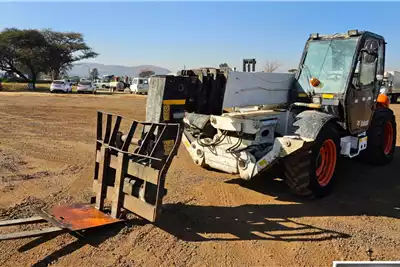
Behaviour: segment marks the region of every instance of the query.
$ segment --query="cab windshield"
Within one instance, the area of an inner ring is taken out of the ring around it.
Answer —
[[[317,40],[309,43],[306,53],[305,59],[303,64],[300,68],[300,74],[298,80],[298,91],[321,93],[343,93],[346,87],[346,83],[350,73],[353,57],[355,53],[358,40],[358,38],[347,38],[345,39]],[[309,82],[312,77],[316,78],[320,81],[320,85],[316,87],[312,87]]]

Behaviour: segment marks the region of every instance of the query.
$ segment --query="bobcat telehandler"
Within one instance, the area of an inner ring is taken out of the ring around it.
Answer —
[[[181,104],[186,103],[186,114],[183,120],[185,128],[182,141],[196,164],[239,175],[244,179],[250,179],[274,166],[282,170],[284,180],[294,194],[311,197],[322,197],[329,193],[335,180],[339,157],[358,158],[372,164],[382,165],[390,162],[394,156],[396,141],[396,125],[395,116],[389,106],[389,100],[385,93],[383,78],[385,59],[385,41],[382,36],[366,31],[351,30],[346,33],[330,35],[311,34],[306,44],[296,73],[270,73],[254,72],[255,60],[244,60],[243,72],[230,72],[222,74],[217,70],[204,69],[188,71],[182,71],[179,77],[159,77],[152,80],[148,101],[163,95],[154,92],[164,92],[163,99],[179,95],[179,88],[187,88],[187,97],[182,97]],[[178,106],[179,102],[173,102],[170,108]],[[249,71],[253,63],[252,72],[246,72],[246,63]],[[186,79],[193,83],[178,82]],[[163,108],[170,111],[165,102]]]
[[[79,232],[91,228],[120,222],[125,212],[129,211],[151,222],[155,222],[166,191],[164,187],[166,174],[181,142],[186,148],[196,164],[239,175],[244,179],[250,179],[275,166],[282,168],[285,182],[294,193],[304,196],[323,197],[332,189],[339,156],[356,157],[369,163],[379,165],[388,164],[393,158],[396,142],[396,123],[394,114],[389,108],[389,99],[385,94],[383,79],[385,59],[385,39],[374,33],[351,30],[344,34],[326,35],[312,34],[307,42],[296,73],[271,73],[255,72],[255,59],[244,60],[244,72],[208,68],[180,71],[179,75],[154,76],[151,80],[147,99],[146,122],[133,121],[124,125],[121,116],[99,111],[97,115],[93,193],[90,204],[63,205],[44,210],[37,210],[37,217],[0,221],[0,226],[5,226],[43,222],[51,223],[54,227],[0,235],[1,240],[39,236],[50,233]],[[248,64],[253,64],[252,72]],[[249,71],[245,71],[246,63]]]

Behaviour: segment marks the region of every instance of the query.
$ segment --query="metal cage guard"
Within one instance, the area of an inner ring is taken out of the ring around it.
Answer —
[[[94,200],[96,209],[103,210],[105,199],[111,200],[111,216],[119,219],[122,207],[152,222],[155,221],[159,206],[165,193],[165,177],[173,158],[176,154],[181,140],[181,125],[174,123],[157,123],[133,121],[126,135],[119,131],[122,117],[110,113],[98,112],[97,121],[96,160],[93,190],[96,195]],[[143,128],[139,140],[133,138],[140,124]],[[106,127],[103,135],[103,118],[106,114]],[[115,117],[115,122],[112,128],[112,117]]]

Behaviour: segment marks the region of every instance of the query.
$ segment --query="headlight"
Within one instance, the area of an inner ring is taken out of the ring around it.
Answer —
[[[321,98],[319,97],[313,97],[312,100],[313,103],[316,104],[321,104]]]

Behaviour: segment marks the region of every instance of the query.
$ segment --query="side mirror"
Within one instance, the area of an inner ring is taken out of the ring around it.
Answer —
[[[383,81],[383,75],[379,74],[376,75],[376,80],[380,82]]]

